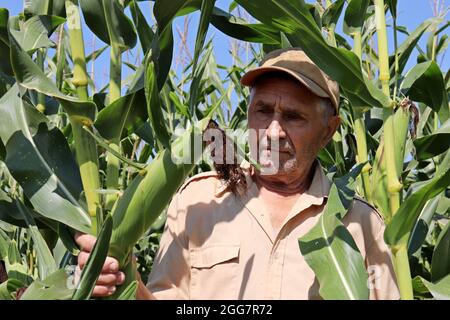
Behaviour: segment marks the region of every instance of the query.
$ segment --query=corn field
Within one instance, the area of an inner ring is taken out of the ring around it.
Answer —
[[[227,10],[217,7],[214,0],[24,0],[23,12],[16,16],[11,15],[8,8],[0,8],[0,299],[10,300],[21,299],[89,299],[107,254],[117,258],[128,279],[111,298],[126,300],[135,299],[137,283],[131,256],[135,255],[138,272],[146,282],[164,225],[166,206],[188,176],[214,168],[210,157],[198,157],[187,163],[174,163],[172,159],[214,120],[220,128],[245,131],[249,91],[239,83],[241,75],[259,62],[265,53],[278,48],[301,47],[317,65],[339,83],[341,91],[340,114],[342,123],[332,140],[319,154],[319,160],[337,188],[330,196],[328,206],[340,206],[344,216],[352,195],[357,194],[378,209],[386,225],[384,240],[390,246],[401,299],[450,299],[450,108],[449,104],[450,72],[440,69],[449,44],[445,3],[437,1],[436,16],[417,23],[413,31],[397,24],[397,0],[337,0],[315,1],[293,0],[230,0]],[[309,250],[305,258],[317,276],[322,299],[350,299],[338,276],[325,277],[332,266],[317,263],[318,254],[326,255],[337,246],[349,248],[344,239],[336,239],[333,247]],[[337,263],[351,283],[351,298],[368,299],[367,274],[357,248],[336,251]],[[234,44],[247,45],[248,62],[232,49],[234,64],[226,66],[218,65],[208,33],[212,27],[226,35]],[[97,235],[98,240],[77,285],[73,285],[74,268],[79,250],[73,239],[76,231]],[[174,19],[199,14],[193,53],[181,60],[173,53],[184,44],[183,32],[175,27]],[[108,54],[108,83],[100,89],[89,68],[99,57]],[[84,32],[88,28],[95,36],[100,48],[88,53]],[[342,224],[340,219],[328,219],[330,233]],[[143,57],[134,63],[124,58],[130,53]],[[177,73],[173,68],[177,59],[183,70]],[[416,59],[411,69],[406,68],[410,59]],[[240,144],[244,153],[249,149],[244,141]],[[393,43],[388,43],[388,34],[392,34]],[[314,237],[329,237],[326,232]],[[426,39],[426,48],[418,43]]]

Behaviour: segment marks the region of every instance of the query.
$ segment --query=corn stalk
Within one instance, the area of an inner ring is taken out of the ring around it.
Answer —
[[[109,104],[113,103],[121,97],[122,66],[122,49],[119,43],[112,40],[110,50],[110,70],[109,93]],[[120,164],[119,160],[108,152],[107,157],[106,184],[107,189],[115,190],[119,190],[119,172]],[[117,198],[117,193],[111,193],[107,195],[105,205],[107,210],[111,210]],[[109,146],[114,150],[120,152],[120,138],[116,137],[110,142]],[[110,13],[105,12],[105,16],[107,20],[108,25],[112,25]],[[114,39],[112,34],[110,34],[110,39]],[[105,10],[108,8],[105,5]]]
[[[395,102],[384,107],[384,133],[385,163],[387,175],[387,190],[389,197],[391,216],[395,215],[400,206],[400,193],[402,190],[402,185],[399,180],[399,175],[396,168],[395,153],[394,110]],[[377,32],[378,40],[380,79],[383,91],[386,96],[390,96],[389,80],[390,80],[388,53],[388,48],[384,4],[384,0],[375,0],[375,9]],[[391,248],[394,256],[394,262],[401,298],[409,300],[413,299],[413,293],[407,248],[406,244]]]
[[[363,114],[359,109],[355,109],[354,114],[355,118],[354,123],[354,128],[357,147],[357,159],[358,163],[366,163],[363,168],[361,172],[363,193],[366,199],[372,204],[372,189],[370,183],[370,171],[371,167],[368,161],[368,157],[366,135],[366,131]],[[354,41],[354,52],[362,62],[362,41],[361,30],[359,30],[354,33],[353,37]]]
[[[92,221],[92,230],[93,234],[97,234],[97,225],[101,225],[102,219],[100,197],[98,193],[100,185],[97,147],[95,142],[92,138],[83,128],[83,123],[76,119],[70,118],[75,145],[77,160],[79,165],[89,213]],[[72,82],[76,88],[80,100],[88,100],[88,77],[86,69],[86,63],[83,37],[80,18],[80,14],[78,6],[78,0],[66,0],[65,4],[66,8],[72,58],[74,62],[74,74]]]

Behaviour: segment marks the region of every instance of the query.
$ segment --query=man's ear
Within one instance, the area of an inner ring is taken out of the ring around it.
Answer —
[[[334,116],[331,116],[328,120],[327,126],[325,128],[323,137],[321,143],[321,148],[324,148],[328,143],[331,139],[338,128],[341,122],[341,119],[338,114]]]

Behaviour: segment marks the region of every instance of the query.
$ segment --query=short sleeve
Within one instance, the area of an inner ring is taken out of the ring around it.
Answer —
[[[165,227],[161,238],[159,248],[157,252],[147,286],[147,287],[157,299],[166,300],[185,299],[189,299],[189,291],[190,269],[189,259],[188,242],[184,229],[186,213],[184,208],[180,205],[180,195],[176,194],[169,205]]]
[[[369,277],[368,284],[370,291],[370,300],[398,300],[400,296],[396,281],[396,278],[392,262],[390,248],[384,243],[384,233],[385,227],[382,221],[380,228],[375,237],[374,241],[367,250],[365,262]]]

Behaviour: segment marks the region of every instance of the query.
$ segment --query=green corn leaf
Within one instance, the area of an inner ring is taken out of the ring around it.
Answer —
[[[190,116],[188,107],[181,102],[178,96],[174,92],[170,92],[169,95],[170,99],[173,103],[174,104],[177,111],[177,113],[178,113],[188,118],[192,117]]]
[[[147,108],[149,119],[156,136],[157,140],[165,147],[169,147],[170,137],[168,130],[165,124],[165,119],[163,114],[162,107],[160,101],[159,92],[156,75],[154,63],[152,59],[152,51],[149,51],[145,59],[145,93],[147,104]]]
[[[398,60],[399,67],[398,72],[400,75],[403,71],[414,49],[417,45],[420,39],[425,32],[435,26],[437,25],[443,20],[435,18],[431,18],[426,20],[419,25],[412,33],[408,35],[407,39],[399,46],[397,50]],[[394,78],[395,69],[395,65],[394,61],[396,56],[391,55],[389,59],[391,78]]]
[[[346,9],[344,17],[344,23],[343,28],[344,32],[348,35],[352,35],[355,31],[360,31],[365,21],[366,16],[367,8],[369,4],[369,0],[350,0]]]
[[[2,141],[1,140],[0,138],[0,161],[4,161],[4,160],[6,156],[6,150],[4,145]]]
[[[163,32],[158,33],[158,51],[157,60],[158,70],[157,77],[158,89],[161,90],[165,83],[167,79],[171,66],[173,55],[174,42],[172,26],[171,25],[165,28]]]
[[[426,280],[421,277],[419,277],[422,282],[427,288],[432,295],[436,300],[450,300],[450,274],[445,277],[440,280],[440,281],[433,283]]]
[[[147,151],[151,153],[151,150],[155,147],[155,143],[153,135],[152,129],[148,121],[147,121],[140,127],[135,131],[136,135],[137,135],[147,143],[149,145],[144,146],[144,148],[148,148]],[[145,152],[141,155],[146,159],[148,159],[149,158],[144,156]],[[145,160],[139,160],[139,162],[145,162]]]
[[[33,245],[36,251],[38,272],[40,279],[44,279],[52,273],[57,270],[56,263],[49,248],[48,247],[42,235],[36,225],[36,223],[32,215],[26,207],[22,203],[18,201],[18,207],[26,222],[28,226],[28,230],[30,233],[33,240]]]
[[[56,46],[49,38],[51,34],[57,27],[65,22],[65,18],[50,16],[34,16],[26,21],[23,25],[20,30],[11,29],[11,33],[22,48],[27,52],[31,53],[40,48],[50,48]]]
[[[142,90],[142,93],[145,85],[145,65],[143,62],[137,69],[133,77],[133,78],[130,82],[126,95]]]
[[[356,177],[364,166],[360,164],[347,175],[338,180],[332,185],[326,206],[317,223],[307,234],[298,239],[301,252],[309,266],[313,269],[320,285],[319,293],[323,299],[368,299],[369,293],[367,286],[368,275],[365,269],[363,259],[351,235],[341,221],[346,214],[351,204],[354,194],[353,187]]]
[[[176,17],[178,17],[186,15],[194,12],[200,9],[201,5],[203,0],[187,0],[181,9],[177,12]]]
[[[7,75],[13,75],[13,72],[9,56],[9,46],[8,25],[9,13],[7,9],[4,8],[0,8],[0,70]]]
[[[9,238],[7,234],[1,229],[0,230],[0,259],[2,260],[6,260],[8,255],[9,242]]]
[[[15,202],[5,192],[0,189],[0,221],[6,222],[12,225],[18,226],[24,228],[28,227],[20,213]],[[0,254],[0,261],[1,259],[1,252]]]
[[[142,125],[147,119],[147,111],[145,105],[145,97],[144,90],[139,90],[139,91],[127,94],[104,108],[100,111],[94,125],[100,133],[102,137],[108,140],[112,140],[117,138],[121,138],[124,134],[130,134]]]
[[[426,62],[420,63],[413,67],[406,75],[401,85],[401,89],[411,100],[424,103],[436,112],[438,112],[440,121],[443,123],[450,117],[450,113],[448,103],[444,80],[442,73],[436,62],[432,61],[428,61]]]
[[[10,279],[0,284],[0,300],[14,300],[15,298],[15,292],[20,288],[24,287],[24,284],[20,281],[16,279]]]
[[[449,38],[447,34],[446,34],[439,38],[439,41],[436,47],[436,56],[440,55],[441,53],[445,53],[445,51],[450,43]]]
[[[194,51],[193,68],[193,74],[195,72],[200,55],[203,49],[210,21],[216,0],[203,0],[202,3],[200,20],[197,32],[197,36],[196,38]]]
[[[438,204],[443,195],[442,194],[428,201],[424,207],[412,231],[410,239],[408,245],[408,251],[409,255],[412,255],[420,249],[427,236],[432,220],[433,216],[435,215]]]
[[[214,6],[210,20],[215,27],[224,33],[234,38],[245,41],[269,44],[279,44],[279,33],[275,30],[267,25],[258,23],[252,24],[248,24],[242,19],[220,9]],[[184,5],[175,16],[179,16],[191,13],[201,8],[202,0],[196,0],[194,1],[187,1]]]
[[[46,117],[21,99],[17,84],[0,99],[0,137],[5,143],[7,154],[5,162],[10,172],[22,187],[25,194],[30,200],[36,210],[45,217],[62,222],[80,231],[89,232],[90,224],[90,219],[88,215],[80,206],[77,201],[82,189],[79,171],[64,137],[57,128],[52,128]]]
[[[65,17],[65,0],[24,0],[24,12],[26,16],[45,15],[52,15],[56,16]]]
[[[138,283],[137,281],[133,281],[120,295],[117,299],[118,300],[135,300],[136,298],[136,293],[138,285]]]
[[[397,17],[397,0],[387,0],[386,2],[393,17]]]
[[[33,282],[33,278],[30,276],[28,266],[23,260],[18,249],[19,248],[16,240],[8,241],[8,252],[4,261],[8,276],[8,279],[16,279],[27,285],[31,284]]]
[[[447,223],[446,225],[439,235],[433,253],[432,262],[431,267],[432,281],[437,281],[441,279],[450,274],[450,223]]]
[[[174,44],[172,25],[172,20],[177,16],[178,16],[190,13],[199,9],[201,2],[198,0],[170,0],[172,1],[156,0],[153,8],[153,12],[157,22],[158,27],[157,36],[158,34],[157,41],[152,47],[154,56],[155,66],[157,70],[157,81],[159,90],[161,90],[166,80],[169,73],[173,55],[173,42]]]
[[[128,159],[119,152],[110,147],[110,146],[106,140],[96,132],[91,132],[91,130],[86,127],[82,128],[91,135],[98,144],[100,146],[104,148],[114,156],[125,163],[140,170],[144,169],[145,165],[139,163],[135,163]]]
[[[428,200],[436,196],[440,193],[445,190],[450,183],[450,151],[448,151],[444,159],[443,159],[436,172],[434,177],[420,189],[410,196],[404,201],[395,215],[387,226],[384,235],[385,242],[391,246],[396,246],[406,244],[408,243],[410,234],[424,206]]]
[[[135,46],[137,41],[137,36],[132,23],[130,19],[126,16],[122,8],[117,0],[103,0],[103,6],[105,19],[110,41],[108,43],[112,46],[118,46],[122,52],[126,50]]]
[[[101,40],[105,43],[110,45],[111,41],[109,37],[108,28],[106,21],[105,12],[103,6],[103,0],[79,0],[80,6],[83,13],[84,20],[91,31]]]
[[[86,63],[92,62],[96,60],[108,47],[109,46],[103,46],[102,48],[98,49],[86,57]]]
[[[64,246],[70,254],[74,255],[78,255],[79,251],[79,247],[76,243],[74,239],[74,237],[75,231],[74,231],[66,225],[62,223],[59,223],[57,227],[57,232],[59,236],[59,238],[64,245]]]
[[[447,151],[450,146],[450,118],[438,129],[432,134],[424,136],[420,138],[414,140],[414,145],[416,149],[416,156],[417,160],[423,160],[428,159],[443,153],[443,152]]]
[[[173,0],[169,1],[161,0],[156,0],[154,5],[153,12],[155,17],[160,31],[164,31],[166,27],[170,25],[172,21],[177,14],[185,5],[185,4],[189,2],[188,0]]]
[[[104,42],[110,45],[117,45],[123,52],[124,50],[135,47],[137,39],[135,30],[131,21],[126,15],[118,0],[80,0],[80,4],[86,23],[93,33]]]
[[[32,283],[21,297],[20,300],[69,300],[74,292],[73,286],[71,283],[71,279],[68,272],[64,269],[60,269],[53,273],[44,280],[37,280]]]
[[[343,0],[338,0],[334,2],[325,10],[325,11],[322,16],[322,25],[326,27],[334,29],[341,15],[344,5],[345,1]]]
[[[9,42],[8,33],[8,29],[9,11],[5,8],[0,8],[0,40],[7,44]]]
[[[424,284],[422,281],[422,278],[419,276],[417,276],[412,279],[412,284],[415,297],[422,297],[429,298],[430,294],[429,290],[428,289]]]
[[[363,75],[358,57],[352,52],[346,49],[332,47],[327,44],[308,9],[302,1],[294,4],[291,0],[262,0],[257,2],[249,0],[236,0],[240,5],[246,9],[249,13],[262,22],[265,23],[286,33],[291,43],[295,46],[300,46],[315,63],[331,77],[339,83],[345,93],[355,107],[368,106],[382,107],[390,105],[390,99],[386,96],[371,82]]]
[[[143,51],[144,55],[151,49],[151,45],[153,41],[155,35],[152,29],[148,24],[144,16],[136,2],[132,1],[130,4],[130,9],[132,16],[133,21],[137,31],[138,35]]]
[[[234,16],[220,9],[215,7],[211,18],[211,23],[218,29],[227,35],[237,39],[249,42],[252,42],[268,44],[278,44],[280,40],[279,32],[264,24],[254,23],[256,24],[249,24],[244,20]]]
[[[37,65],[32,61],[30,57],[19,45],[11,35],[10,37],[11,52],[10,52],[12,64],[16,79],[20,84],[28,89],[31,89],[55,98],[59,101],[65,110],[72,119],[88,124],[94,121],[96,114],[96,107],[94,103],[90,102],[84,102],[74,98],[63,95]]]
[[[96,242],[87,262],[80,277],[77,289],[72,298],[74,300],[88,300],[92,294],[98,278],[100,274],[108,252],[109,242],[111,237],[113,222],[110,214],[108,214],[105,219],[102,226]]]
[[[203,77],[209,60],[212,55],[212,48],[211,41],[208,45],[202,58],[193,74],[193,77],[190,88],[189,103],[189,112],[192,116],[194,114],[196,107],[199,102],[198,98],[201,93],[201,82]]]

